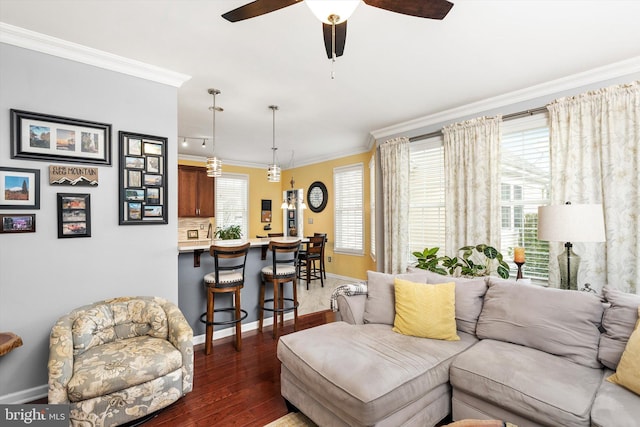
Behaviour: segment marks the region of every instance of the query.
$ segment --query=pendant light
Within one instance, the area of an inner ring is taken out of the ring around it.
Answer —
[[[293,175],[290,182],[291,185],[290,196],[284,199],[280,209],[296,210],[298,203],[301,210],[305,210],[307,208],[304,202],[304,198],[298,199],[297,194],[298,191],[294,188],[295,183]]]
[[[272,154],[273,158],[272,164],[268,166],[267,177],[269,182],[280,182],[281,168],[277,165],[276,158],[276,153],[277,149],[275,145],[275,113],[277,109],[278,111],[278,106],[274,105],[270,105],[268,108],[272,109],[273,123],[272,148]]]
[[[206,159],[206,169],[208,177],[220,177],[222,174],[222,161],[215,156],[216,134],[216,111],[221,112],[224,110],[221,108],[216,106],[216,95],[221,94],[220,90],[211,88],[212,89],[208,89],[208,93],[212,95],[213,99],[213,105],[209,108],[212,112],[213,121],[212,122],[212,152],[213,156]]]

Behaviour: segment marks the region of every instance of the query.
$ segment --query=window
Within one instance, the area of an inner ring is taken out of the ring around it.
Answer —
[[[439,255],[443,255],[448,252],[445,247],[445,207],[443,138],[439,136],[420,141],[412,142],[410,146],[410,173],[409,192],[410,196],[409,219],[409,235],[410,253],[417,251],[422,251],[427,247],[440,247]]]
[[[363,164],[359,164],[343,167],[334,168],[335,218],[335,246],[334,251],[337,252],[362,255],[364,251],[364,241],[363,182]]]
[[[370,188],[370,254],[373,260],[376,261],[376,193],[375,154],[369,162]]]
[[[222,177],[215,178],[215,194],[216,198],[215,209],[215,219],[217,228],[222,228],[234,225],[240,225],[243,237],[248,237],[248,176],[240,174],[223,174]]]
[[[526,248],[526,261],[524,271],[527,278],[548,279],[549,250],[547,242],[537,241],[537,207],[549,203],[550,173],[549,144],[549,129],[546,115],[539,115],[504,122],[502,128],[501,167],[501,210],[502,216],[501,251],[509,263],[512,263],[513,247],[522,246]]]
[[[548,121],[546,115],[541,114],[524,118],[505,121],[502,126],[500,205],[502,231],[500,250],[512,267],[513,247],[524,246],[526,250],[525,273],[527,277],[546,280],[548,276],[548,243],[537,241],[537,207],[549,203],[550,173]],[[439,255],[454,255],[455,248],[445,248],[445,198],[443,137],[438,136],[411,143],[410,176],[410,196],[409,229],[410,251],[421,251],[425,248],[440,247]]]

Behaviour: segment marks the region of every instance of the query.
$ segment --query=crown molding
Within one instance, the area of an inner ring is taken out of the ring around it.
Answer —
[[[370,132],[375,140],[407,132],[439,123],[456,120],[471,115],[546,96],[612,79],[618,78],[640,72],[640,56],[625,60],[590,70],[504,94],[430,115],[414,119],[376,130]]]
[[[294,166],[288,165],[280,164],[282,172],[283,171],[294,169],[299,167],[311,165],[344,158],[345,157],[366,153],[371,149],[363,148],[356,149],[337,152],[333,152],[325,156],[320,156],[311,158],[301,161],[296,161]],[[223,164],[223,169],[225,164],[229,165],[261,169],[267,170],[269,164],[265,163],[259,163],[245,162],[226,158],[222,158]],[[178,153],[178,159],[181,160],[195,161],[205,163],[206,161],[206,156],[200,156]]]
[[[82,63],[117,72],[176,87],[180,87],[185,82],[189,80],[191,76],[158,67],[138,61],[119,56],[85,46],[8,24],[0,22],[0,42]]]

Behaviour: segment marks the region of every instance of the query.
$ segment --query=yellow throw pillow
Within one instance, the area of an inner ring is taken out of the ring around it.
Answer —
[[[607,378],[608,381],[615,383],[624,387],[636,394],[640,395],[640,306],[638,312],[639,319],[632,334],[631,334],[616,370],[616,373]]]
[[[393,331],[401,334],[419,337],[455,341],[460,339],[456,333],[455,310],[455,283],[431,284],[417,283],[396,278],[394,282],[395,294],[395,315]]]

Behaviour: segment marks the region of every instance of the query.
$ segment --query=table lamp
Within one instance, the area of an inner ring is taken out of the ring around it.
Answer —
[[[568,202],[562,205],[539,206],[538,211],[538,239],[545,241],[556,241],[565,242],[565,251],[557,257],[560,269],[561,289],[577,290],[577,275],[580,261],[580,257],[572,251],[572,242],[605,242],[605,236],[602,204],[572,204]]]

